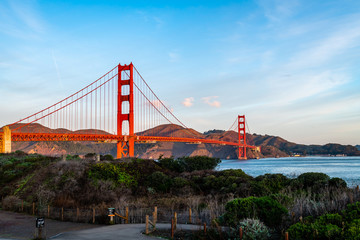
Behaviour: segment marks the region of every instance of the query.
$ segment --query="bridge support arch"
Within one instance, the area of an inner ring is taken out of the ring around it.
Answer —
[[[134,157],[134,107],[133,86],[134,88],[133,79],[133,65],[131,62],[130,65],[118,65],[118,85],[117,108],[117,134],[119,137],[123,137],[124,140],[117,143],[117,158],[128,157]],[[129,131],[129,135],[124,136],[123,133],[124,122],[128,121]],[[125,102],[127,102],[129,107],[129,112],[124,113],[123,104]],[[123,90],[123,86],[128,86],[129,90],[127,95]],[[125,71],[129,74],[121,74]]]

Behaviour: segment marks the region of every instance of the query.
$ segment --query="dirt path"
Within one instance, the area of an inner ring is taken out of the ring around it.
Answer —
[[[30,215],[26,215],[17,213],[4,211],[0,210],[0,238],[11,239],[31,239],[34,237],[35,227],[35,217]],[[47,238],[64,232],[82,230],[103,227],[102,225],[88,224],[82,223],[64,222],[47,219],[45,221],[45,231]]]

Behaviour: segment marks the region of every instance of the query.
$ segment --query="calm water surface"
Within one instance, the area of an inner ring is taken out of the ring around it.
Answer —
[[[290,157],[288,158],[269,158],[245,160],[223,160],[219,165],[219,170],[230,169],[241,169],[246,173],[254,177],[268,173],[280,173],[290,177],[295,177],[306,172],[321,172],[333,177],[338,177],[343,179],[351,186],[360,185],[360,157],[295,157],[297,158]]]

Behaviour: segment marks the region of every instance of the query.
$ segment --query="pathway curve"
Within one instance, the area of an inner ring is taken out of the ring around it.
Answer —
[[[160,239],[155,237],[147,236],[141,233],[145,231],[145,224],[120,224],[108,226],[80,223],[64,222],[48,219],[46,219],[45,226],[46,235],[48,239],[61,240],[97,240],[101,239],[105,240],[122,239],[132,240],[143,239]],[[33,238],[35,229],[35,218],[34,216],[4,211],[0,211],[0,240],[16,239],[20,240]],[[199,226],[195,225],[177,224],[177,230],[200,230]],[[172,225],[159,223],[157,225],[157,229],[170,229]]]

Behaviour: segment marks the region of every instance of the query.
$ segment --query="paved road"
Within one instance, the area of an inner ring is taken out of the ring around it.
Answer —
[[[49,219],[46,219],[45,228],[47,238],[55,240],[90,240],[92,239],[97,240],[101,239],[106,240],[120,239],[133,240],[142,239],[146,240],[155,239],[159,239],[159,238],[147,236],[141,233],[145,231],[145,224],[120,224],[109,226],[98,225],[57,221]],[[20,240],[33,238],[35,229],[35,217],[33,216],[10,212],[2,211],[0,209],[0,240],[16,239]],[[177,229],[186,229],[199,230],[200,227],[195,225],[186,225],[178,224]],[[172,225],[168,224],[157,224],[157,229],[170,229]]]
[[[68,232],[60,234],[56,236],[51,237],[51,239],[58,240],[99,240],[97,239],[107,240],[120,239],[133,240],[144,239],[142,240],[161,239],[156,237],[147,236],[141,233],[145,231],[145,224],[119,224],[111,226],[106,226],[99,228]],[[179,224],[177,227],[178,230],[183,229],[199,230],[199,226],[193,225],[185,225]],[[172,225],[168,224],[157,224],[157,229],[170,229]]]

